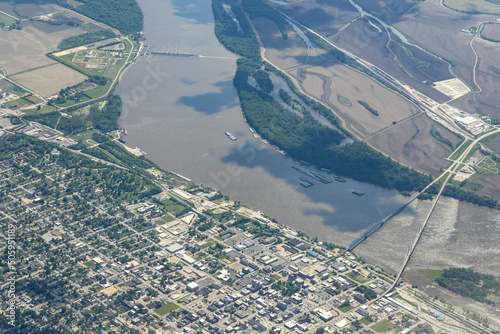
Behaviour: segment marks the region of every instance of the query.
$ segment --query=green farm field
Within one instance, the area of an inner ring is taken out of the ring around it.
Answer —
[[[474,14],[500,14],[500,2],[496,0],[487,1],[481,0],[445,0],[444,3],[448,8],[461,12],[469,13]]]

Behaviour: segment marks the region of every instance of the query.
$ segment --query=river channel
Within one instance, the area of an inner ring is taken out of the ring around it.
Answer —
[[[151,50],[200,55],[204,57],[144,56],[125,73],[117,89],[124,101],[124,112],[121,118],[121,124],[127,131],[126,142],[147,152],[148,157],[166,169],[183,175],[197,183],[211,186],[251,207],[255,208],[283,223],[328,241],[348,244],[354,236],[375,221],[386,216],[405,200],[397,192],[350,180],[325,184],[309,179],[314,185],[308,188],[301,187],[299,177],[305,176],[289,166],[297,164],[291,159],[282,155],[273,147],[254,137],[243,117],[232,81],[236,67],[236,56],[225,49],[215,37],[210,1],[139,0],[145,15],[145,33]],[[234,141],[229,140],[225,132],[233,133],[238,139]],[[364,192],[365,196],[357,196],[351,193],[354,189]]]
[[[236,67],[236,56],[226,50],[216,39],[210,0],[138,0],[145,14],[145,33],[152,50],[165,52],[196,54],[204,57],[186,57],[164,56],[142,57],[126,71],[117,88],[117,92],[124,100],[124,109],[119,123],[127,130],[126,140],[129,145],[143,149],[149,158],[165,169],[181,174],[199,184],[209,185],[250,207],[257,209],[281,222],[322,240],[346,246],[369,225],[386,216],[407,200],[396,192],[351,180],[324,184],[306,177],[315,184],[308,188],[301,187],[298,178],[305,176],[290,167],[298,164],[255,137],[244,120],[232,81]],[[404,277],[417,283],[421,276],[415,271],[421,268],[440,268],[448,266],[466,266],[482,272],[499,275],[500,263],[492,260],[500,254],[498,242],[500,219],[499,212],[444,198],[438,205]],[[407,250],[430,207],[430,201],[416,201],[355,251],[367,260],[394,272],[398,271]],[[469,308],[498,319],[496,310],[472,302]],[[237,141],[230,141],[224,132],[229,132],[237,137]],[[364,191],[363,197],[352,194],[353,190]]]
[[[138,0],[145,14],[145,33],[151,50],[178,53],[196,54],[204,57],[153,56],[143,57],[126,71],[117,88],[124,101],[124,110],[120,122],[127,131],[126,141],[129,145],[138,147],[147,152],[148,157],[165,169],[181,174],[199,184],[209,185],[225,194],[286,224],[321,240],[346,245],[372,223],[386,216],[401,205],[407,199],[394,191],[347,179],[346,183],[334,182],[326,184],[316,181],[291,168],[296,162],[255,137],[245,122],[232,81],[236,67],[236,56],[225,49],[215,37],[211,3],[207,0]],[[394,230],[385,227],[379,238],[394,241],[400,240],[398,235],[413,236],[419,223],[425,216],[428,207],[426,203],[416,202],[390,223],[394,225]],[[498,220],[498,212],[456,202],[461,211],[477,214],[485,224],[484,235],[489,235],[486,226]],[[304,177],[315,184],[309,188],[301,187],[299,177]],[[391,252],[403,255],[410,240],[405,240],[399,246],[402,250]],[[230,141],[224,132],[229,132],[237,137],[237,141]],[[459,225],[462,216],[449,212]],[[354,190],[365,192],[363,196],[353,195]],[[395,256],[393,264],[397,266],[400,256]],[[394,237],[385,236],[386,230],[393,233]],[[492,248],[494,254],[498,247]]]

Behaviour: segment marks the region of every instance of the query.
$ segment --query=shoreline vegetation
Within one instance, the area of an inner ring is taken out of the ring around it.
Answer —
[[[325,168],[344,176],[386,188],[395,189],[403,193],[422,190],[433,178],[395,161],[361,141],[356,140],[344,145],[346,138],[353,139],[352,135],[343,127],[340,119],[326,106],[301,92],[289,77],[280,70],[262,59],[256,36],[242,9],[244,8],[252,18],[262,16],[272,20],[280,27],[283,39],[287,38],[285,21],[275,10],[260,0],[242,0],[241,5],[235,0],[213,0],[214,28],[217,38],[227,49],[241,56],[237,63],[237,68],[233,83],[238,92],[242,110],[249,125],[254,128],[267,140],[289,154],[293,159],[306,161],[320,168]],[[68,135],[75,135],[87,131],[99,131],[105,133],[118,129],[118,119],[121,113],[121,98],[113,93],[110,88],[108,94],[97,98],[83,94],[78,105],[66,107],[65,111],[73,117],[55,123],[57,128]],[[500,208],[498,201],[449,184],[443,195],[490,208]],[[274,73],[287,83],[289,91],[281,90],[280,95],[293,112],[269,95],[275,90],[269,73]],[[93,0],[81,1],[93,8],[102,8],[101,16],[95,18],[108,25],[116,24],[112,15],[106,20],[105,10],[113,12],[112,0],[98,7]],[[82,34],[66,41],[67,45],[75,45],[84,40],[111,36],[112,32],[108,30],[102,30],[96,35]],[[59,111],[47,114],[40,114],[35,120],[41,123],[49,125],[61,119]],[[128,9],[137,11],[133,14],[127,14],[140,20],[133,25],[137,30],[143,27],[143,12],[134,0],[129,0],[135,4]],[[91,75],[88,80],[97,84],[99,90],[108,89],[112,79]],[[322,124],[314,118],[309,110],[312,110],[325,118],[336,130]],[[338,60],[349,66],[352,62],[337,51],[332,51]],[[376,116],[378,112],[367,104],[365,108]],[[248,83],[248,78],[253,78],[257,84],[256,88]],[[431,198],[432,188],[421,197]],[[299,99],[292,98],[288,92],[293,92]],[[66,3],[66,0],[54,0],[55,3]],[[133,30],[134,40],[140,32]],[[434,137],[439,137],[437,133],[433,133]],[[84,108],[89,109],[82,114]],[[27,0],[15,0],[21,2]]]
[[[121,34],[126,35],[130,35],[139,32],[143,30],[144,18],[142,10],[136,1],[137,0],[108,0],[104,1],[100,0],[79,0],[80,5],[77,6],[69,4],[66,0],[55,0],[55,2],[78,13],[100,22],[104,23],[120,31]]]
[[[395,189],[400,192],[419,191],[432,181],[432,177],[405,166],[395,161],[361,141],[354,139],[352,143],[340,145],[346,137],[353,138],[349,132],[342,127],[342,123],[330,109],[301,92],[283,72],[262,59],[257,39],[243,9],[253,18],[261,16],[273,20],[282,31],[284,28],[281,15],[261,0],[241,0],[241,8],[238,0],[213,0],[212,5],[215,22],[215,33],[219,41],[229,50],[242,57],[237,62],[237,68],[233,82],[238,94],[242,110],[249,125],[272,144],[278,146],[297,161],[306,161],[320,168],[326,168],[334,172],[358,181],[369,183],[386,188]],[[497,200],[461,188],[450,184],[445,189],[444,196],[486,207],[499,209],[500,205]],[[285,107],[271,96],[272,86],[268,74],[266,80],[262,80],[266,72],[273,73],[282,78],[291,90],[301,101],[291,98],[287,91],[280,90],[279,95],[284,102],[303,117]],[[304,105],[310,106],[340,131],[326,127],[313,118]],[[334,49],[333,53],[339,61],[349,66],[353,65],[351,59]],[[361,100],[357,101],[376,117],[379,112]],[[420,197],[430,199],[434,191],[433,187]],[[249,84],[249,78],[253,78],[258,83],[257,88]],[[439,140],[441,136],[436,132],[432,135]],[[442,145],[449,144],[442,138]],[[282,32],[283,38],[288,36]]]
[[[334,172],[357,180],[400,191],[414,191],[423,189],[433,178],[402,165],[370,147],[365,142],[357,141],[343,145],[339,145],[348,133],[345,129],[336,131],[322,125],[305,110],[303,118],[286,109],[260,86],[256,88],[248,83],[249,77],[262,76],[261,71],[273,72],[283,77],[281,72],[263,61],[260,56],[260,49],[255,35],[241,8],[236,0],[225,1],[213,0],[212,5],[215,21],[215,33],[220,42],[229,50],[243,57],[237,61],[237,69],[233,83],[238,92],[242,109],[249,125],[255,129],[272,144],[281,148],[296,160],[304,160],[318,167],[330,169]],[[340,122],[328,108],[299,92],[290,80],[285,79],[292,91],[298,95],[305,104],[311,106],[335,126],[339,128]],[[262,1],[242,0],[242,6],[254,16],[263,15],[279,23],[278,13],[271,14]],[[231,10],[226,10],[223,5],[230,6]]]
[[[428,270],[424,269],[418,271],[423,275],[436,282],[442,287],[458,295],[475,300],[475,301],[495,306],[499,304],[498,296],[500,296],[500,279],[492,275],[479,273],[470,268],[451,268],[440,270]]]

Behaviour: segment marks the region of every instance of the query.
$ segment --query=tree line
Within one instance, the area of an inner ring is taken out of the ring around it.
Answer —
[[[400,164],[369,147],[366,143],[358,141],[344,145],[340,145],[345,138],[341,133],[321,124],[313,118],[309,111],[304,111],[304,118],[286,109],[268,93],[270,85],[261,83],[267,81],[261,71],[263,63],[260,56],[258,43],[249,23],[236,0],[227,1],[213,0],[213,7],[215,22],[215,32],[220,42],[228,49],[244,57],[238,60],[236,73],[232,83],[237,89],[242,109],[249,124],[271,143],[286,151],[294,159],[307,161],[318,167],[327,168],[339,174],[351,177],[357,180],[403,191],[421,190],[433,179]],[[272,71],[281,76],[304,102],[337,126],[340,122],[327,107],[299,92],[290,79],[269,64],[265,64],[264,70]],[[248,83],[249,77],[260,78],[259,87],[262,89],[257,89]],[[224,10],[223,3],[231,5],[231,11]],[[237,19],[239,26],[233,19]]]
[[[447,185],[443,191],[442,195],[449,197],[454,198],[458,200],[468,202],[480,206],[484,206],[490,208],[500,208],[498,201],[492,198],[474,193],[453,185]],[[438,194],[440,188],[440,184],[434,184],[426,190],[426,193],[431,194]]]
[[[465,297],[471,298],[477,301],[493,305],[495,305],[494,301],[487,298],[491,295],[495,296],[500,296],[500,278],[491,275],[478,273],[469,268],[450,268],[444,270],[441,276],[436,279],[436,282],[441,286],[455,293]]]
[[[215,21],[215,25],[214,29],[216,36],[221,43],[229,50],[244,57],[255,60],[260,59],[260,48],[258,44],[257,39],[239,4],[237,0],[212,0],[212,8]],[[231,12],[235,19],[227,12],[223,5],[229,6]],[[238,24],[236,23],[234,19],[238,20]]]
[[[359,105],[360,104],[367,110],[371,113],[376,116],[379,116],[379,112],[368,104],[368,103],[364,101],[358,100]]]
[[[74,7],[66,3],[64,5],[81,14],[89,17],[95,20],[106,24],[114,28],[119,30],[122,34],[127,35],[142,31],[143,27],[143,13],[136,0],[79,0],[83,5]]]
[[[58,44],[58,49],[63,50],[73,48],[79,46],[88,44],[107,39],[111,38],[116,37],[115,33],[108,29],[91,33],[87,33],[80,35],[75,36],[64,39]]]
[[[271,96],[263,91],[255,88],[248,83],[248,78],[260,69],[261,62],[247,59],[239,59],[237,63],[237,70],[233,83],[237,90],[242,109],[250,126],[254,128],[272,144],[277,146],[284,150],[291,156],[297,160],[304,160],[316,166],[329,169],[336,173],[351,177],[357,180],[374,184],[384,187],[407,191],[423,189],[430,182],[432,178],[400,164],[369,147],[366,143],[358,141],[344,145],[340,145],[345,138],[341,133],[323,125],[313,118],[309,111],[304,112],[303,118],[285,108]]]

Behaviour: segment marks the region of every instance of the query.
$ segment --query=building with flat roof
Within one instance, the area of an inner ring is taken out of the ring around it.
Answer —
[[[183,246],[177,243],[174,243],[169,246],[165,248],[168,252],[172,254],[177,252],[183,249]]]

